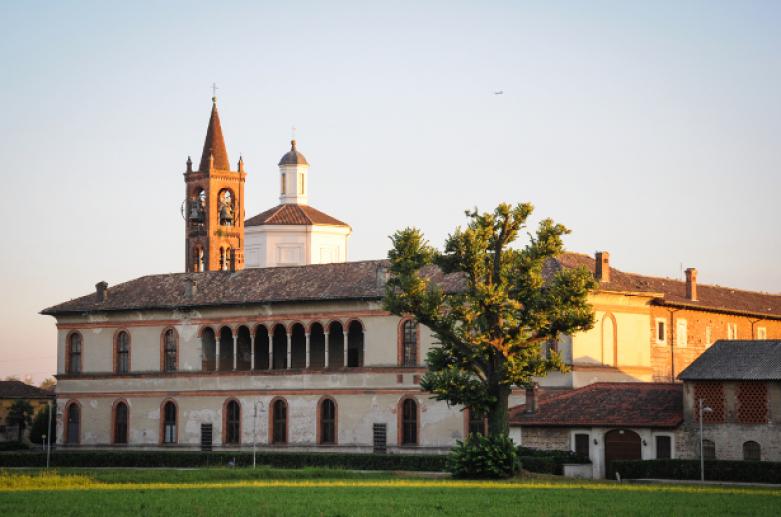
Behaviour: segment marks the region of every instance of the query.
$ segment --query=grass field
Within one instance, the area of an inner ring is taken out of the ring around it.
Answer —
[[[133,469],[111,470],[63,469],[48,473],[32,470],[0,471],[0,515],[225,515],[345,516],[352,515],[651,515],[778,515],[781,507],[781,490],[710,487],[636,485],[534,478],[499,482],[460,481],[401,476],[388,473],[363,473],[324,469],[287,470],[261,468],[245,469],[156,470]]]

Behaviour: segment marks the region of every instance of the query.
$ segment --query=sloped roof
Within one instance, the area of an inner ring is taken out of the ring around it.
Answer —
[[[213,167],[218,170],[230,170],[229,161],[223,135],[215,98],[213,98],[213,104],[211,112],[199,167],[199,172],[205,172],[209,170],[210,154],[214,157]]]
[[[253,226],[272,225],[324,225],[350,227],[347,224],[310,206],[290,203],[288,204],[282,204],[261,213],[245,221],[245,227]]]
[[[610,267],[610,282],[600,283],[598,289],[610,291],[660,293],[664,298],[657,300],[659,304],[722,310],[730,312],[743,312],[770,317],[781,318],[781,295],[741,290],[733,288],[697,283],[698,301],[689,300],[686,296],[686,285],[684,281],[642,275],[624,272]],[[564,253],[555,261],[548,262],[548,273],[561,268],[570,268],[582,266],[593,272],[595,271],[595,257],[577,253]]]
[[[510,409],[510,424],[515,426],[544,427],[575,427],[582,426],[675,428],[683,421],[682,385],[667,383],[613,383],[603,382],[593,384],[577,389],[538,395],[537,410],[533,413],[526,413],[526,405],[520,405]]]
[[[17,380],[10,380],[6,381],[0,381],[0,399],[35,399],[54,398],[54,392],[33,386]]]
[[[196,273],[176,273],[146,276],[108,288],[106,301],[98,302],[94,293],[45,309],[42,314],[53,315],[74,313],[152,309],[168,309],[315,301],[372,299],[379,300],[384,296],[384,287],[378,280],[378,270],[388,266],[388,261],[362,261],[355,262],[283,267],[245,269],[237,272],[215,271]],[[458,275],[445,275],[436,267],[429,267],[423,272],[447,291],[455,291],[461,288]],[[192,280],[196,285],[195,293],[191,296],[185,295],[185,285]]]
[[[707,380],[781,380],[781,340],[720,340],[715,343],[679,374],[678,378],[686,381]]]

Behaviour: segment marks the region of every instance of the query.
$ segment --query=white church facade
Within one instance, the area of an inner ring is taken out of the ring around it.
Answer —
[[[384,311],[382,303],[387,261],[347,261],[350,226],[308,205],[308,163],[294,143],[279,163],[280,205],[251,218],[244,217],[244,168],[241,159],[235,172],[230,170],[215,102],[198,171],[189,159],[185,176],[188,200],[185,236],[186,272],[146,276],[113,286],[100,282],[92,293],[43,310],[57,320],[57,384],[58,444],[68,447],[207,448],[251,448],[254,442],[261,446],[291,449],[409,452],[444,452],[467,435],[485,428],[479,416],[434,400],[419,387],[427,352],[437,344],[427,328]],[[600,286],[591,294],[596,323],[594,329],[546,345],[560,352],[571,370],[538,380],[543,391],[569,390],[602,381],[636,382],[669,381],[715,340],[762,330],[769,337],[781,335],[781,297],[744,291],[725,296],[725,288],[701,285],[698,296],[695,275],[687,283],[624,273],[610,267],[608,254],[600,251],[595,257],[568,253],[549,263],[550,269],[586,266],[594,272]],[[460,278],[433,273],[445,290],[459,290]],[[516,389],[511,402],[518,405],[525,400],[525,390]],[[514,428],[516,442],[524,439]]]

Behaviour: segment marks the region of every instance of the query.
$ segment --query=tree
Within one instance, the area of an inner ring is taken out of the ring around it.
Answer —
[[[53,443],[55,441],[56,431],[56,419],[52,414],[51,425],[47,433],[47,426],[49,423],[49,410],[50,406],[46,405],[42,410],[37,413],[33,419],[29,435],[31,443],[41,444],[45,443],[44,435],[50,436]]]
[[[57,380],[52,377],[47,377],[49,378],[44,379],[39,386],[42,389],[49,390],[53,390],[56,386],[56,381]]]
[[[427,356],[428,371],[421,381],[421,387],[439,400],[462,405],[488,417],[489,436],[495,437],[509,433],[509,397],[513,386],[531,387],[534,377],[544,376],[552,370],[567,371],[557,352],[542,353],[542,345],[561,336],[593,327],[593,312],[587,301],[588,292],[595,286],[592,274],[584,268],[548,271],[545,266],[564,250],[562,237],[571,231],[549,219],[543,220],[524,248],[511,247],[525,227],[534,206],[527,203],[517,205],[501,204],[491,213],[466,212],[469,221],[465,230],[459,227],[446,239],[444,251],[440,252],[429,246],[419,229],[409,228],[396,232],[391,238],[393,246],[389,253],[391,275],[386,284],[385,306],[392,314],[413,316],[418,322],[429,327],[438,343]],[[430,265],[438,266],[444,274],[456,274],[461,281],[460,288],[445,290]]]
[[[33,409],[30,403],[26,400],[18,399],[10,406],[6,419],[9,425],[18,426],[18,441],[22,441],[23,430],[32,422]]]

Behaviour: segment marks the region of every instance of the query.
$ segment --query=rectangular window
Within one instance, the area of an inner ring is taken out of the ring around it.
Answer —
[[[727,339],[730,340],[738,340],[737,324],[735,323],[727,323]]]
[[[757,332],[757,339],[761,340],[765,340],[767,339],[767,335],[766,328],[764,327],[758,327]]]
[[[671,436],[666,436],[660,435],[655,437],[656,447],[656,459],[671,459]]]
[[[705,346],[708,347],[712,345],[712,329],[710,325],[707,325],[705,331]]]
[[[666,323],[664,319],[658,318],[656,320],[656,340],[657,344],[666,344]]]
[[[590,458],[589,446],[590,448],[590,438],[588,434],[580,433],[575,435],[575,451],[576,455],[582,458]]]
[[[687,328],[687,321],[683,319],[678,319],[677,324],[676,343],[678,347],[686,347],[688,343]]]

